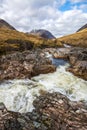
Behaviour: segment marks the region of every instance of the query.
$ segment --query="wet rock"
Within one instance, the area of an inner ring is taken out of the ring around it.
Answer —
[[[71,67],[67,69],[69,70],[69,71],[82,78],[86,80],[87,80],[87,48],[74,48],[70,51],[69,56],[69,61],[71,65]]]
[[[0,103],[0,130],[21,130],[21,127],[18,121],[17,120],[17,115],[18,117],[17,113],[7,111],[6,106],[5,108],[4,104]]]
[[[58,49],[53,49],[51,48],[48,52],[52,54],[53,56],[53,58],[60,59],[60,58],[63,59],[67,59],[69,62],[71,66],[67,69],[67,70],[71,72],[75,75],[86,80],[87,80],[87,48],[72,47],[68,48],[58,48],[60,49],[56,48]]]
[[[52,73],[52,72],[56,71],[56,67],[52,65],[42,65],[38,66],[35,66],[32,73],[33,76],[40,74]]]
[[[75,75],[86,80],[87,80],[87,61],[79,61],[75,63],[73,67],[68,68],[67,70],[71,72]]]
[[[77,130],[86,130],[87,128],[87,109],[85,105],[81,102],[73,102],[68,99],[67,98],[67,97],[59,93],[48,93],[44,95],[39,97],[34,101],[34,105],[36,109],[37,112],[41,115],[40,118],[41,119],[40,122],[42,125],[42,121],[44,125],[48,128],[47,130],[75,130],[79,129]],[[38,123],[38,120],[37,121]]]
[[[57,49],[53,54],[53,57],[56,58],[68,59],[67,58],[67,57],[71,49],[72,48],[61,48]]]
[[[4,104],[1,102],[0,103],[0,110],[6,109]]]
[[[52,65],[52,63],[49,57],[52,56],[54,57],[52,58],[61,59],[59,58],[66,59],[70,62],[70,66],[71,65],[67,70],[71,72],[75,75],[80,77],[86,80],[87,80],[87,49],[85,48],[73,47],[69,47],[71,48],[53,48],[37,49],[30,51],[19,52],[15,52],[12,54],[5,55],[0,57],[0,80],[8,79],[12,79],[17,78],[17,79],[24,78],[32,78],[30,77],[38,75],[42,73],[44,74],[54,72],[56,69],[54,65]]]
[[[40,49],[35,49],[37,50],[28,51],[20,52],[16,52],[12,54],[5,55],[0,57],[0,80],[8,79],[12,79],[17,78],[15,79],[26,78],[31,78],[31,76],[34,76],[42,73],[46,74],[44,73],[49,73],[55,71],[55,66],[51,64],[53,63],[47,58],[46,59],[45,52],[41,52],[43,51]]]
[[[44,94],[38,97],[37,98],[33,103],[35,108],[30,114],[30,112],[26,113],[22,113],[22,114],[15,112],[8,111],[2,103],[1,103],[0,116],[0,130],[87,130],[87,107],[85,103],[83,102],[75,102],[71,101],[65,96],[59,93],[44,93]]]
[[[28,120],[24,114],[21,114],[17,112],[8,111],[3,103],[0,103],[0,130],[34,130],[33,124],[30,119],[29,117]]]

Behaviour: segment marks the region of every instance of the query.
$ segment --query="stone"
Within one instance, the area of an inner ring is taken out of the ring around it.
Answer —
[[[41,65],[39,66],[35,66],[32,73],[32,76],[35,76],[41,74],[51,73],[55,71],[56,71],[56,67],[52,65]]]
[[[35,108],[32,112],[23,113],[13,112],[7,110],[3,103],[1,103],[2,109],[0,109],[0,130],[61,130],[87,130],[87,107],[85,103],[83,102],[76,102],[70,101],[67,97],[62,94],[56,92],[52,93],[49,93],[45,92],[45,93],[39,96],[34,100],[33,104]]]
[[[41,74],[50,73],[55,71],[56,69],[54,65],[52,65],[52,63],[50,59],[45,56],[45,51],[44,53],[41,49],[37,49],[35,50],[29,51],[19,52],[15,52],[11,54],[1,56],[0,59],[0,80],[3,81],[1,80],[16,79],[14,78],[18,79],[31,78],[33,76]]]
[[[67,70],[71,72],[75,75],[84,79],[87,80],[87,48],[79,48],[75,47],[77,48],[72,48],[68,56],[69,57],[69,61],[71,65]]]
[[[69,53],[71,49],[72,48],[61,48],[57,49],[53,54],[54,59],[55,58],[58,58],[61,59],[59,58],[63,59],[67,59]]]

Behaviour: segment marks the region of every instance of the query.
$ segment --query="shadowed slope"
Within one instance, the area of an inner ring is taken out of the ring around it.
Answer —
[[[87,24],[86,24],[79,29],[76,31],[78,32],[82,30],[87,28]]]
[[[52,35],[53,34],[48,31],[43,29],[38,29],[40,30],[33,30],[29,33],[32,34],[39,36],[43,38],[50,39],[54,39],[56,38]]]
[[[3,28],[1,27],[13,30],[17,30],[16,29],[5,21],[6,20],[0,19],[0,28]]]

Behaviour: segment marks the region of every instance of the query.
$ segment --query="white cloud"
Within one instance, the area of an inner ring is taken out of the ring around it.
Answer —
[[[0,16],[15,27],[16,28],[21,31],[29,31],[33,29],[37,29],[42,28],[46,29],[50,31],[55,35],[58,37],[59,36],[69,34],[75,32],[80,27],[86,23],[87,19],[87,14],[83,12],[82,11],[80,8],[79,10],[76,8],[71,8],[73,9],[68,11],[62,12],[58,8],[66,2],[66,0],[50,0],[50,3],[49,0],[42,0],[44,1],[38,0],[3,0],[3,2],[0,1]],[[78,0],[80,1],[82,0]]]
[[[85,11],[87,11],[87,4],[82,4],[78,7],[81,9]]]
[[[86,2],[86,0],[69,0],[73,3],[77,3],[82,2]]]

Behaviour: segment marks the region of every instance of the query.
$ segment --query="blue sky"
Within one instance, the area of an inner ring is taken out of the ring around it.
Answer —
[[[32,30],[33,29],[44,29],[48,30],[53,33],[56,37],[58,37],[70,34],[75,32],[82,26],[87,23],[87,0],[0,0],[0,17],[8,22],[20,31],[28,32]]]
[[[61,11],[72,10],[70,9],[75,8],[80,9],[81,7],[82,6],[86,6],[82,8],[82,11],[87,12],[87,7],[86,9],[87,5],[87,0],[80,1],[76,2],[71,2],[70,0],[66,0],[66,2],[59,8]],[[73,1],[74,1],[75,0],[73,0]]]
[[[62,11],[70,10],[72,7],[71,3],[67,1],[66,3],[62,5],[59,9]]]

